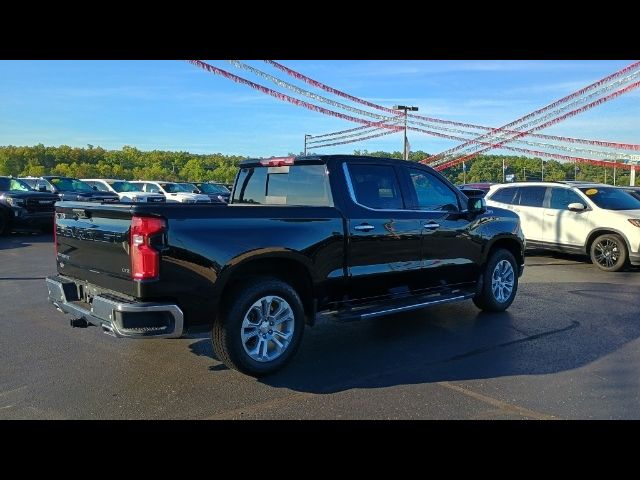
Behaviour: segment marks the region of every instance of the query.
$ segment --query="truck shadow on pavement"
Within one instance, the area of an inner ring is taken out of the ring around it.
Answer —
[[[438,307],[366,321],[350,323],[325,322],[305,331],[305,337],[297,356],[283,370],[258,381],[273,387],[319,394],[333,393],[356,388],[380,388],[398,385],[493,378],[520,375],[545,375],[579,368],[603,357],[640,337],[640,323],[634,320],[640,313],[640,303],[634,300],[637,296],[637,285],[616,285],[616,292],[604,291],[600,283],[566,283],[561,285],[535,284],[522,284],[519,296],[509,311],[498,314],[480,313],[471,302]],[[192,353],[214,357],[209,338],[192,343]],[[222,370],[227,368],[218,363],[209,370]],[[612,372],[612,382],[615,376],[625,374]],[[566,301],[556,302],[564,296]]]
[[[0,250],[6,250],[31,246],[31,245],[41,243],[53,243],[53,234],[33,233],[11,233],[0,236]]]

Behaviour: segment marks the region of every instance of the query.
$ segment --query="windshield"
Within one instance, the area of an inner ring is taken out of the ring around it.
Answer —
[[[192,189],[191,189],[187,187],[183,184],[167,183],[160,184],[164,190],[169,193],[192,193]]]
[[[213,194],[229,194],[230,192],[227,188],[221,185],[212,184],[208,183],[204,183],[200,185],[200,190],[204,192],[204,193]]]
[[[110,184],[113,189],[118,193],[129,192],[134,192],[141,191],[141,189],[138,185],[125,181],[116,181]]]
[[[90,185],[86,183],[76,179],[68,178],[51,178],[47,179],[58,191],[65,192],[92,192],[94,191]]]
[[[194,184],[188,183],[181,183],[178,185],[180,185],[185,188],[187,192],[194,193],[198,193],[198,189]]]
[[[608,210],[640,210],[640,200],[621,189],[610,187],[581,187],[580,190],[592,201],[600,208]]]
[[[24,191],[26,192],[34,190],[28,186],[29,185],[22,181],[17,179],[5,178],[0,178],[0,191]]]

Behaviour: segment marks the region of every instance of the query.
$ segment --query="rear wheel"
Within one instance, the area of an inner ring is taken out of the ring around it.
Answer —
[[[590,256],[593,263],[602,270],[609,272],[615,272],[621,270],[626,266],[628,259],[628,254],[625,242],[619,235],[613,234],[605,234],[596,238],[592,244],[590,250]]]
[[[294,356],[301,342],[305,323],[302,303],[296,291],[289,285],[275,278],[260,277],[245,282],[238,286],[229,296],[235,300],[224,311],[214,324],[212,331],[212,340],[214,349],[222,362],[229,367],[253,376],[263,376],[279,370]]]
[[[492,253],[486,265],[483,275],[483,279],[482,290],[472,299],[477,307],[485,311],[494,312],[500,312],[505,310],[510,306],[514,299],[517,291],[518,285],[517,263],[512,253],[505,249],[498,249]]]

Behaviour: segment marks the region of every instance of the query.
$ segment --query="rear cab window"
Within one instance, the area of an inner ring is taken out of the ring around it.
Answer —
[[[241,167],[235,186],[232,203],[237,204],[262,205],[287,205],[333,207],[333,202],[327,168],[323,162],[312,163],[306,162],[301,164],[282,165],[272,166],[266,165]]]

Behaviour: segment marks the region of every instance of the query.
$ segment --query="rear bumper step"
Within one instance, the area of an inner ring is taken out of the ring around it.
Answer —
[[[60,311],[85,320],[90,324],[100,327],[104,332],[119,338],[178,338],[183,334],[184,320],[183,313],[177,305],[168,303],[137,302],[111,294],[104,293],[93,297],[91,304],[83,303],[78,297],[77,285],[72,279],[58,275],[45,278],[49,294],[49,299]]]

